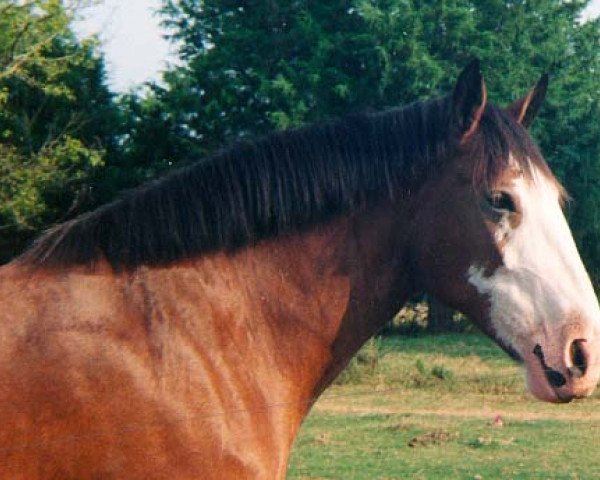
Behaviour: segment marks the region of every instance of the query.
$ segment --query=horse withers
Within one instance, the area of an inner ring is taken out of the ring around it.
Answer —
[[[426,291],[465,313],[503,348],[524,363],[530,390],[543,401],[562,402],[589,395],[599,379],[600,310],[560,206],[565,194],[526,132],[546,92],[546,77],[525,97],[504,110],[489,104],[477,61],[463,70],[451,95],[380,113],[360,115],[240,143],[205,160],[131,192],[116,201],[47,232],[25,254],[0,270],[0,479],[165,479],[284,478],[291,444],[312,403],[344,367],[354,353],[415,293]]]

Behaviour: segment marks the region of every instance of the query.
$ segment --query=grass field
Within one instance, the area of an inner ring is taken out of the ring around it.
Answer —
[[[573,479],[600,479],[600,395],[566,405],[542,404],[526,393],[521,369],[488,340],[478,335],[457,334],[431,337],[392,337],[370,342],[359,354],[337,384],[328,390],[315,406],[303,426],[293,449],[288,479]]]

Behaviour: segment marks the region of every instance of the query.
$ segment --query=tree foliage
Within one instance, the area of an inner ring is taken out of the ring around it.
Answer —
[[[161,97],[190,134],[211,148],[229,138],[287,127],[368,107],[378,108],[401,104],[449,89],[461,66],[475,56],[481,58],[487,70],[486,78],[495,97],[505,101],[530,87],[540,73],[557,68],[568,57],[574,57],[572,44],[581,29],[576,19],[588,1],[507,1],[489,0],[478,2],[459,0],[444,2],[396,0],[352,0],[329,2],[286,0],[275,2],[252,2],[220,0],[165,0],[162,11],[172,39],[179,47],[181,66],[165,74],[167,93]]]
[[[0,0],[0,255],[4,258],[22,248],[26,241],[45,226],[78,212],[88,200],[90,173],[102,165],[104,152],[114,144],[113,128],[115,113],[111,95],[106,86],[103,61],[97,53],[96,44],[91,40],[79,42],[70,28],[79,4],[65,6],[60,0]]]

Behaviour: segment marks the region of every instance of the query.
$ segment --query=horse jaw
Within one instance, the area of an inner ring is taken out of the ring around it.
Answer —
[[[467,273],[468,281],[489,301],[491,329],[499,341],[515,350],[523,360],[527,371],[528,388],[537,398],[547,401],[562,401],[589,395],[593,390],[600,375],[600,310],[591,282],[582,262],[560,205],[558,186],[531,164],[531,179],[521,175],[514,179],[512,189],[523,207],[522,222],[513,230],[504,223],[500,225],[503,244],[501,248],[503,263],[489,275],[483,267],[471,266]],[[537,344],[543,347],[546,363],[568,377],[573,363],[569,346],[576,340],[584,340],[589,348],[590,356],[586,373],[582,378],[570,378],[567,387],[551,388],[539,359],[532,351]]]

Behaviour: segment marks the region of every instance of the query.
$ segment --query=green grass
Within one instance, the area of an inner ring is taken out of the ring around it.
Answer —
[[[566,405],[543,404],[533,399],[525,390],[521,369],[488,340],[479,335],[457,335],[411,338],[393,337],[372,342],[350,366],[351,374],[347,374],[321,398],[304,424],[293,449],[288,479],[500,479],[600,479],[600,396]],[[503,427],[493,425],[496,415],[502,415]]]

